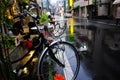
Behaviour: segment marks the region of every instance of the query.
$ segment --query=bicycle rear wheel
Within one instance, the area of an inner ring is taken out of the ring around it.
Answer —
[[[46,49],[41,56],[38,63],[38,70],[39,76],[41,79],[42,80],[54,80],[55,76],[55,75],[59,74],[60,75],[64,78],[66,79],[64,80],[75,80],[75,78],[76,78],[79,71],[80,65],[80,61],[78,53],[75,47],[69,43],[61,41],[57,42],[51,45],[50,48],[52,51],[54,55],[61,63],[65,65],[65,67],[62,67],[58,65],[58,63],[51,58],[49,53],[49,49]]]

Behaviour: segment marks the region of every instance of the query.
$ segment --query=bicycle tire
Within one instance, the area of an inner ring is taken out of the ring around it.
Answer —
[[[54,44],[50,45],[50,49],[52,50],[59,61],[65,64],[65,68],[60,67],[55,61],[53,61],[49,55],[49,50],[48,48],[43,51],[43,52],[39,59],[38,64],[38,74],[40,79],[43,80],[55,80],[50,78],[54,78],[55,74],[61,74],[65,79],[66,80],[75,80],[78,74],[80,66],[80,61],[79,57],[80,58],[78,54],[78,52],[75,47],[71,44],[67,42],[61,41],[57,41],[59,42],[53,43]],[[64,62],[64,59],[66,59],[66,62]],[[60,54],[63,52],[65,54]],[[70,48],[69,49],[69,50],[66,49]],[[67,71],[69,72],[64,72]]]

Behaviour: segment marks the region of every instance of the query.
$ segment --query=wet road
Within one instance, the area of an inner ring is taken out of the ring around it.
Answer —
[[[120,65],[119,63],[120,57],[120,29],[119,31],[118,27],[114,26],[111,25],[111,27],[108,23],[104,22],[105,23],[107,24],[102,24],[104,23],[100,21],[96,21],[92,22],[92,20],[88,23],[91,25],[83,24],[86,25],[87,25],[88,28],[87,29],[88,35],[86,35],[91,37],[89,39],[91,40],[90,45],[92,46],[90,46],[92,53],[89,55],[90,56],[85,58],[89,59],[91,55],[92,58],[90,60],[92,60],[90,64],[92,65],[92,68],[89,70],[93,70],[90,72],[93,72],[93,80],[118,80],[120,77],[120,67],[119,69]],[[79,26],[80,28],[75,29],[79,31],[80,32],[83,28],[82,29],[83,25],[82,22],[79,22],[78,20],[78,22],[80,26]],[[88,64],[85,66],[87,67],[89,63],[89,62],[88,60]],[[91,34],[88,33],[90,32]],[[81,23],[82,25],[80,25]],[[98,22],[100,23],[97,23]],[[80,33],[79,34],[80,36]],[[91,35],[93,36],[90,36]]]
[[[89,59],[88,61],[85,57],[81,56],[80,57],[80,68],[79,73],[76,79],[77,80],[92,80],[92,72],[91,71],[93,70],[89,70],[91,69],[87,67],[91,66],[87,64],[89,63],[90,65]],[[76,33],[75,35],[76,29],[75,28],[76,26],[75,25],[77,24],[74,20],[73,18],[69,18],[68,21],[68,26],[66,30],[67,31],[66,35],[67,33],[66,37],[67,36],[66,38],[68,42],[71,42],[74,46],[75,44],[76,49],[77,48],[76,43],[76,38],[75,40]],[[79,53],[80,55],[82,54],[80,53]]]
[[[80,58],[81,60],[79,73],[76,79],[77,80],[118,80],[120,71],[119,66],[120,68],[119,61],[120,60],[119,58],[120,54],[119,56],[120,50],[119,52],[118,48],[114,47],[114,40],[116,39],[116,36],[109,33],[113,33],[113,31],[106,30],[100,29],[96,30],[96,33],[94,33],[94,30],[88,30],[84,28],[78,23],[75,22],[73,18],[68,18],[70,19],[64,19],[68,21],[68,23],[67,27],[66,32],[63,36],[66,36],[62,39],[65,40],[66,40],[74,45],[78,50],[82,50],[80,48],[80,43],[79,39],[81,39],[81,35],[80,37],[81,33],[83,36],[82,38],[86,40],[89,39],[92,41],[90,42],[88,42],[90,50],[89,49],[89,53],[78,53],[80,54]],[[98,76],[94,79],[93,78],[93,73],[97,73],[94,75]],[[119,42],[119,38],[118,36],[116,42]],[[90,53],[94,50],[92,49],[95,48],[94,52],[92,53]],[[61,20],[64,18],[57,18]],[[118,31],[117,35],[119,33]],[[87,35],[87,36],[84,35],[88,34]],[[36,67],[35,65],[34,69]],[[78,41],[77,39],[78,37]],[[115,39],[113,39],[114,37]],[[107,48],[106,46],[107,44]],[[85,50],[84,48],[83,50]]]

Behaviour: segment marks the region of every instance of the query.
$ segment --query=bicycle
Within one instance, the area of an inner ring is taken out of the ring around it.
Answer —
[[[67,24],[66,20],[63,27],[63,24],[61,27],[60,22],[62,21],[49,21],[48,26],[49,29],[48,30],[51,34],[52,32],[51,36],[55,37],[53,38],[58,38],[65,32]]]
[[[60,40],[52,42],[53,43],[49,43],[47,39],[44,36],[38,25],[39,25],[39,18],[37,17],[32,16],[27,10],[24,10],[23,15],[19,15],[18,17],[19,17],[23,16],[27,14],[33,18],[31,19],[33,19],[39,33],[39,35],[37,39],[36,40],[36,44],[33,44],[33,47],[34,51],[31,57],[26,63],[27,64],[23,64],[25,65],[21,67],[21,68],[25,67],[28,63],[29,64],[36,54],[40,57],[37,58],[39,59],[38,62],[38,66],[37,70],[38,74],[38,78],[40,78],[42,80],[53,80],[53,79],[55,75],[56,74],[60,74],[64,76],[65,78],[65,80],[75,80],[75,78],[76,78],[79,71],[80,65],[80,61],[79,57],[78,52],[75,47],[71,44],[65,41]],[[32,49],[28,51],[28,53],[32,51]],[[44,47],[46,48],[43,48]]]

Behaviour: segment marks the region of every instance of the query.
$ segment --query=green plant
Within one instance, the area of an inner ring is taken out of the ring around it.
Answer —
[[[31,1],[29,0],[19,0],[24,3],[29,3]]]
[[[14,39],[10,36],[5,34],[6,35],[0,35],[0,43],[3,43],[0,45],[1,47],[0,46],[1,50],[4,50],[2,51],[0,57],[1,55],[0,60],[4,62],[2,66],[3,67],[1,72],[4,73],[0,75],[5,75],[0,78],[7,78],[3,80],[9,80],[7,79],[14,80],[15,80],[15,75],[14,75],[11,63],[9,55],[9,49],[14,47],[13,44]]]
[[[14,44],[15,41],[13,37],[9,35],[5,34],[4,35],[0,35],[0,41],[1,43],[3,38],[4,40],[4,44],[1,46],[6,45],[9,49],[13,49],[15,47]]]
[[[0,65],[0,70],[2,66],[5,70],[1,69],[3,70],[1,70],[2,74],[0,74],[5,76],[1,76],[0,79],[5,80],[15,80],[15,74],[14,76],[13,71],[11,63],[9,56],[9,48],[11,48],[14,46],[10,44],[12,43],[11,42],[13,41],[13,38],[10,36],[6,34],[7,30],[6,31],[7,27],[13,26],[11,25],[11,21],[7,18],[11,15],[8,15],[7,10],[9,10],[11,8],[12,4],[12,1],[14,0],[0,0],[0,17],[1,15],[0,20],[0,48],[2,49],[0,49],[2,52],[1,53],[2,57],[1,55],[0,60],[4,62],[3,64],[5,65]]]
[[[45,23],[49,21],[48,15],[44,13],[45,14],[40,15],[40,23]]]
[[[11,16],[9,15],[8,14],[8,10],[11,8],[12,4],[12,2],[11,2],[13,0],[1,0],[0,1],[0,17],[1,15],[0,20],[0,25],[4,24],[8,25],[6,26],[11,26],[11,24],[12,24],[10,19],[8,19],[8,16]],[[10,5],[10,1],[11,3]],[[0,26],[0,27],[1,27],[2,26]]]

